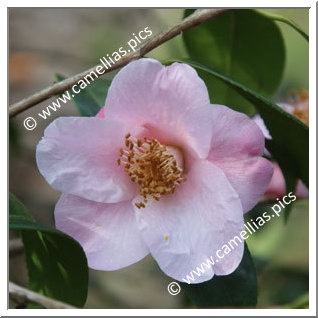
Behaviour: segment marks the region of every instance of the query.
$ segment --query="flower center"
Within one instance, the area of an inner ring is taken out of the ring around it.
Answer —
[[[144,208],[149,199],[152,198],[158,201],[162,195],[165,195],[174,193],[175,189],[182,181],[186,181],[186,177],[182,177],[182,168],[178,165],[177,158],[177,153],[167,146],[161,144],[158,140],[145,137],[142,140],[132,137],[129,132],[125,137],[125,148],[120,148],[120,156],[117,160],[118,165],[123,165],[125,170],[128,174],[133,182],[138,183],[139,187],[138,191],[143,198],[142,202],[135,203],[137,208]]]

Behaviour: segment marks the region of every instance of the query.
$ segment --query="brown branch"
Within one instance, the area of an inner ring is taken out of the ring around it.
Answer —
[[[157,47],[185,31],[198,25],[202,24],[218,15],[230,10],[228,9],[198,9],[191,15],[172,27],[154,36],[136,51],[129,54],[124,57],[114,65],[107,69],[102,75],[122,67],[129,63],[131,61],[140,58],[152,50]],[[46,88],[16,103],[9,107],[9,114],[10,118],[47,99],[55,95],[62,93],[71,87],[91,72],[95,70],[97,65],[83,72],[73,76]],[[102,76],[96,72],[97,77]]]
[[[26,304],[31,302],[32,303],[43,306],[44,307],[50,309],[76,309],[76,307],[74,307],[68,304],[52,299],[32,291],[23,287],[19,286],[12,282],[9,282],[9,295],[11,299],[15,301],[19,304]]]

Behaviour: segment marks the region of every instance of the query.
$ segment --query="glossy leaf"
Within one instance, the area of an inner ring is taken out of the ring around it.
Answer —
[[[9,226],[10,230],[20,230],[24,246],[25,255],[28,271],[30,288],[49,297],[71,304],[78,307],[82,307],[85,303],[87,295],[88,281],[88,269],[86,257],[82,248],[74,239],[57,230],[47,227],[36,222],[28,212],[25,207],[14,195],[10,194],[9,203]]]
[[[232,274],[225,276],[214,276],[210,281],[199,284],[193,284],[181,283],[182,289],[186,291],[187,294],[197,307],[207,307],[211,308],[226,307],[252,307],[256,305],[257,301],[257,280],[255,268],[249,251],[246,242],[245,244],[244,255],[239,266]]]
[[[205,72],[211,76],[217,78],[230,87],[254,105],[263,119],[273,139],[271,143],[273,146],[270,150],[271,154],[283,169],[285,174],[287,172],[294,178],[301,179],[308,187],[309,179],[309,131],[308,127],[295,117],[288,113],[268,99],[243,85],[203,64],[195,61],[179,59],[164,63],[169,64],[175,62],[187,63],[195,68]]]
[[[96,115],[100,109],[100,108],[104,106],[108,90],[110,86],[110,81],[98,78],[89,84],[77,94],[76,94],[70,90],[70,95],[74,103],[80,114],[80,115],[90,117]],[[65,79],[62,75],[56,74],[56,80],[61,81]],[[75,90],[80,90],[79,85]]]
[[[278,21],[286,24],[290,26],[301,35],[302,35],[302,37],[308,41],[309,41],[309,36],[304,30],[303,31],[299,25],[298,25],[293,21],[283,16],[266,11],[258,9],[254,9],[256,12],[264,16],[265,17],[274,21]]]
[[[282,78],[285,62],[285,48],[283,38],[279,29],[275,22],[252,10],[232,10],[215,17],[210,21],[183,33],[183,37],[190,59],[197,60],[209,66],[227,76],[243,84],[257,92],[265,96],[269,96],[277,90]],[[254,111],[254,109],[250,102],[243,98],[234,90],[225,84],[217,78],[212,77],[203,72],[199,71],[199,75],[203,78],[209,90],[211,102],[215,104],[223,104],[234,109],[251,115]],[[190,15],[194,10],[185,10],[185,16]]]

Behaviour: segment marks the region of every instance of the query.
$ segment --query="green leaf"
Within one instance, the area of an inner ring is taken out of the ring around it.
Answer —
[[[309,294],[308,292],[301,296],[290,304],[284,307],[287,309],[308,309],[309,307]]]
[[[26,307],[26,309],[46,309],[46,308],[40,305],[32,304],[28,304]]]
[[[20,155],[21,142],[20,133],[18,129],[17,123],[14,120],[10,119],[9,122],[9,150],[10,156],[14,156],[15,154],[18,158],[19,153]]]
[[[100,109],[100,108],[104,106],[108,90],[111,82],[103,79],[97,78],[83,89],[77,95],[71,91],[69,91],[73,101],[79,112],[81,116],[86,116],[91,117],[96,115]],[[62,75],[56,74],[57,81],[61,81],[65,79]],[[78,86],[77,90],[81,89]]]
[[[31,221],[33,222],[33,218],[32,217],[28,212],[26,208],[14,195],[10,193],[9,196],[9,200],[10,218],[15,219],[16,219],[18,223],[19,219]],[[11,222],[10,225],[11,227]]]
[[[309,128],[294,116],[286,112],[281,108],[263,96],[253,91],[245,86],[222,74],[214,70],[208,66],[192,60],[177,59],[164,63],[169,64],[176,62],[186,63],[219,79],[253,104],[261,115],[272,137],[272,144],[276,146],[270,149],[272,155],[284,169],[285,174],[287,170],[294,178],[300,178],[308,187],[309,181]]]
[[[247,222],[251,219],[255,219],[260,216],[262,216],[263,213],[270,210],[273,204],[267,203],[259,203],[251,209],[251,210],[244,214],[244,218],[245,222]],[[260,227],[258,231],[262,231],[262,227]]]
[[[232,10],[215,17],[210,21],[187,31],[183,33],[183,37],[190,59],[197,60],[211,67],[217,71],[236,80],[264,96],[269,96],[275,92],[280,84],[282,78],[285,62],[285,48],[283,38],[279,29],[275,22],[252,10]],[[211,100],[213,104],[222,104],[250,115],[254,112],[253,106],[239,95],[235,90],[225,84],[217,78],[212,77],[203,72],[199,71],[199,74],[205,82],[208,88]],[[185,10],[185,16],[190,15],[194,10]]]
[[[199,284],[193,284],[181,283],[182,289],[186,291],[187,294],[196,306],[201,307],[251,307],[256,305],[257,301],[257,279],[254,264],[246,243],[245,242],[244,254],[241,262],[239,266],[232,274],[225,276],[214,276],[210,281]]]
[[[306,39],[308,42],[309,40],[309,35],[303,30],[293,21],[287,18],[280,15],[274,14],[267,11],[264,11],[259,9],[255,9],[253,10],[271,20],[276,21],[282,22],[290,26]]]
[[[44,295],[73,305],[81,308],[85,303],[87,295],[88,281],[88,268],[85,254],[81,246],[72,238],[57,230],[47,227],[36,222],[28,212],[25,207],[14,195],[10,194],[9,201],[9,226],[10,230],[20,230],[22,237],[29,277],[29,283],[31,289]]]

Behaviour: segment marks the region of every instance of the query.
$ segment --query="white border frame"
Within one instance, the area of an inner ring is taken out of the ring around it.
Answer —
[[[1,262],[0,282],[0,315],[13,316],[102,316],[108,315],[117,316],[125,315],[134,316],[158,316],[162,315],[185,316],[224,316],[228,315],[233,316],[273,316],[316,316],[316,133],[316,84],[316,1],[272,1],[249,1],[243,0],[239,2],[240,6],[237,6],[238,2],[225,0],[205,1],[199,0],[195,1],[174,1],[172,6],[171,1],[150,2],[137,0],[133,3],[115,1],[111,7],[132,7],[182,8],[214,7],[253,8],[257,7],[266,8],[309,8],[309,32],[310,36],[309,49],[309,66],[310,130],[310,194],[309,209],[310,213],[309,232],[309,305],[309,309],[190,309],[103,309],[55,309],[7,309],[8,290],[7,280],[8,266],[7,262]],[[30,0],[26,2],[19,0],[5,2],[5,6],[1,6],[1,43],[8,43],[7,14],[8,7],[30,7],[75,7],[79,5],[79,1],[56,0],[49,5],[44,5],[43,1]],[[2,207],[0,217],[2,228],[0,235],[1,255],[7,255],[8,260],[7,240],[8,236],[7,222],[8,200],[7,191],[8,187],[4,177],[1,181],[1,203]],[[8,115],[5,107],[0,107],[1,117],[0,133],[2,146],[7,145],[8,136],[7,135]],[[8,73],[7,58],[7,51],[3,47],[1,51],[2,69],[2,74]],[[94,7],[104,7],[106,1],[90,0],[87,8]],[[6,96],[8,101],[7,85],[2,75],[1,86],[2,96]],[[2,170],[7,167],[8,159],[2,156],[1,161]]]

